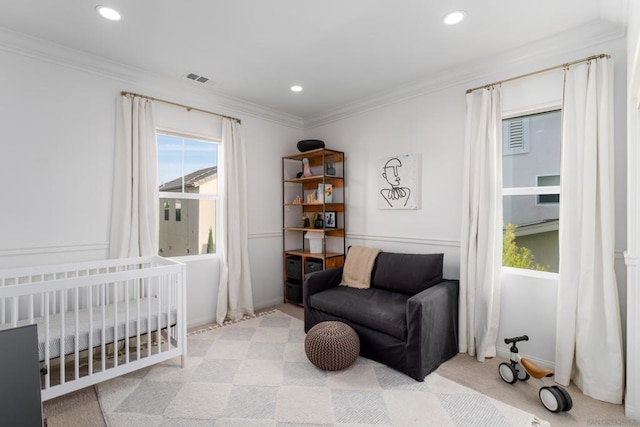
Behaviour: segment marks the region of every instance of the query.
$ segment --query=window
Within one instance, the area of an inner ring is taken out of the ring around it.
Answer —
[[[184,135],[161,132],[157,134],[158,154],[159,202],[164,221],[160,221],[159,232],[159,254],[163,256],[179,256],[215,253],[218,188],[218,142]],[[173,222],[171,218],[171,205],[174,209]]]
[[[537,186],[560,186],[560,175],[548,175],[546,176],[537,176]],[[559,203],[560,198],[558,194],[539,194],[538,197],[538,204],[555,204]]]
[[[504,225],[503,246],[503,266],[554,272],[558,272],[559,257],[558,248],[558,238],[560,191],[560,161],[561,115],[560,110],[503,119],[503,221]]]
[[[170,203],[167,201],[165,201],[164,204],[164,220],[167,221],[170,219]]]
[[[175,203],[175,220],[176,222],[180,222],[181,220],[181,210],[182,204],[180,200],[176,200]]]

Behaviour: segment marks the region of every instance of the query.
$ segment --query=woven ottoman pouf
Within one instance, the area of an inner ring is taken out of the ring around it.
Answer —
[[[321,369],[329,371],[335,371],[344,369],[352,365],[358,357],[360,350],[360,342],[358,336],[352,327],[346,324],[338,321],[324,321],[313,326],[308,332],[305,339],[305,351],[308,358],[314,365]]]

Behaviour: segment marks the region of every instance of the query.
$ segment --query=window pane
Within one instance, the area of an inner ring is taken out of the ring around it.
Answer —
[[[215,253],[216,219],[215,220],[216,204],[215,199],[217,195],[218,159],[217,143],[186,137],[162,134],[157,134],[158,154],[158,183],[160,193],[161,218],[159,231],[160,239],[159,255],[164,256],[180,256],[210,253]],[[174,197],[167,197],[166,192],[176,193]]]
[[[559,257],[558,246],[559,205],[541,206],[536,203],[537,195],[521,195],[519,196],[504,196],[503,201],[504,235],[503,242],[503,265],[512,267],[554,272],[558,272]]]
[[[557,184],[538,184],[537,178],[544,176],[559,176],[560,169],[561,111],[549,112],[526,116],[528,125],[523,131],[526,135],[528,150],[517,152],[510,152],[503,150],[503,188],[522,187],[533,187],[539,185],[559,185]],[[503,120],[503,147],[508,146],[509,134],[504,132],[507,123],[524,119],[522,116]]]
[[[560,186],[560,175],[548,175],[546,176],[537,176],[537,186]],[[538,195],[538,204],[555,204],[559,203],[560,199],[559,194],[547,194],[543,195]]]
[[[217,144],[210,142],[161,134],[157,134],[158,150],[158,168],[159,190],[166,192],[180,192],[206,194],[217,194]]]
[[[181,221],[181,201],[177,200],[175,202],[175,221]]]
[[[503,120],[503,188],[511,189],[510,194],[503,197],[503,217],[504,229],[503,252],[503,265],[511,267],[558,272],[558,235],[560,194],[531,194],[531,187],[560,186],[561,111],[549,112],[512,118]],[[529,195],[516,195],[525,191],[529,191]]]
[[[159,255],[167,257],[212,253],[216,252],[216,200],[177,199],[173,204],[176,208],[176,220],[160,221],[159,240]],[[165,200],[160,200],[160,205],[164,205]],[[178,209],[179,205],[180,215],[178,220]]]

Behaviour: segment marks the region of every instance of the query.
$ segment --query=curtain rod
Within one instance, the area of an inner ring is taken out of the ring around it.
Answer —
[[[125,91],[121,91],[121,96],[135,96],[147,99],[153,101],[161,102],[167,104],[175,106],[184,108],[190,111],[192,110],[214,115],[236,121],[236,122],[241,123],[241,120],[238,118],[209,111],[173,102],[161,99],[143,95],[131,92]]]
[[[578,60],[554,66],[543,69],[503,80],[469,89],[465,92],[468,94],[479,89],[487,88],[504,83],[528,77],[546,72],[560,68],[566,68],[573,65],[603,58],[609,58],[609,55],[605,54],[600,54]]]

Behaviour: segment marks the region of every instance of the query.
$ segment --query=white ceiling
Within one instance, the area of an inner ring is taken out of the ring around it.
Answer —
[[[313,118],[374,95],[381,94],[471,61],[489,57],[600,19],[624,27],[628,0],[315,0],[0,0],[0,26],[174,79],[182,79],[189,71],[206,76],[216,82],[212,90],[305,119]],[[93,10],[98,3],[116,8],[124,16],[121,22],[106,21]],[[467,19],[457,26],[446,26],[440,21],[445,14],[454,9],[466,10]],[[294,84],[303,85],[303,93],[293,93],[288,88]]]

